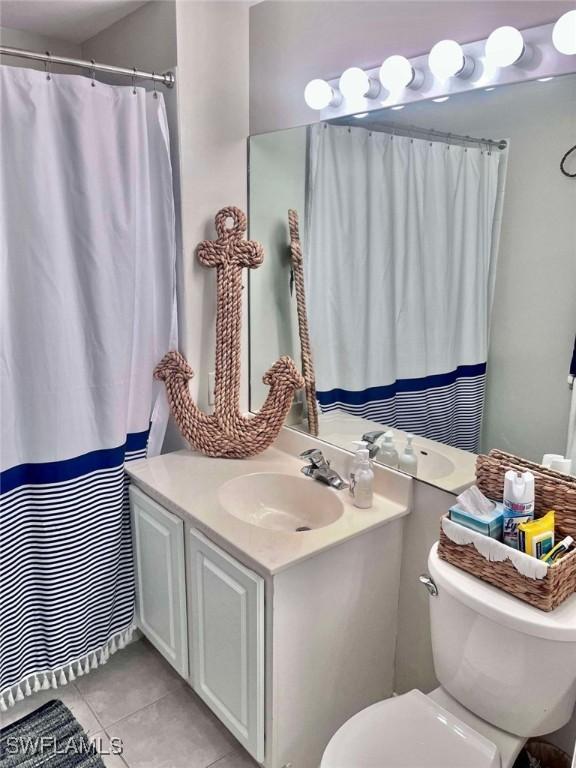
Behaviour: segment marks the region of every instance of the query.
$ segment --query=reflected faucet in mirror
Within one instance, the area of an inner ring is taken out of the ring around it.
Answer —
[[[363,434],[361,440],[367,443],[367,448],[369,452],[369,456],[372,460],[376,457],[380,450],[380,446],[378,442],[381,437],[385,434],[385,431],[371,431]]]

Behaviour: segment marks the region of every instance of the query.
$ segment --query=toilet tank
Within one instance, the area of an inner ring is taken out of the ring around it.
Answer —
[[[428,558],[429,573],[436,585],[438,594],[429,598],[433,655],[436,675],[442,687],[465,707],[484,720],[509,733],[526,737],[549,733],[563,726],[571,717],[576,701],[576,594],[554,611],[547,613],[533,607],[440,559],[435,544]]]

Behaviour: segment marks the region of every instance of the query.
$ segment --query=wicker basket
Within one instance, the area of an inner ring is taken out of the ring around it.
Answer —
[[[522,575],[509,560],[499,561],[489,561],[477,551],[473,544],[460,545],[449,539],[441,528],[438,552],[441,558],[526,602],[544,611],[550,611],[576,592],[576,550],[549,566],[546,578],[535,579]],[[487,455],[478,456],[476,466],[477,484],[481,491],[490,498],[501,501],[503,497],[504,475],[507,469],[530,470],[535,476],[535,504],[536,518],[551,509],[555,509],[555,518],[557,541],[569,534],[576,539],[576,479],[544,468],[539,465],[501,451],[493,450]]]

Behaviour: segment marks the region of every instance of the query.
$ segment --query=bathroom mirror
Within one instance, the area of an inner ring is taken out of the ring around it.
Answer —
[[[307,307],[319,416],[319,438],[348,449],[366,433],[393,431],[396,451],[402,453],[407,433],[413,433],[420,479],[455,493],[473,481],[475,454],[497,448],[539,461],[544,453],[566,454],[572,392],[567,382],[576,333],[576,180],[560,173],[560,159],[576,140],[576,76],[572,75],[469,93],[251,137],[249,179],[250,237],[264,243],[264,266],[250,273],[250,366],[251,410],[258,411],[267,393],[261,376],[281,353],[300,363],[299,327],[291,264],[288,209],[299,212]],[[293,428],[307,430],[304,394],[291,412]]]

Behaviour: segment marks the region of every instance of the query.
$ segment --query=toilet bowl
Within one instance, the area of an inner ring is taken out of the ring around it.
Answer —
[[[430,595],[430,613],[433,654],[436,674],[441,686],[427,695],[417,690],[379,702],[354,715],[334,735],[325,750],[320,768],[511,768],[527,738],[548,733],[562,727],[570,718],[576,702],[576,594],[551,613],[543,612],[439,559],[436,544],[431,550],[428,562],[429,572],[437,588],[437,595]]]

